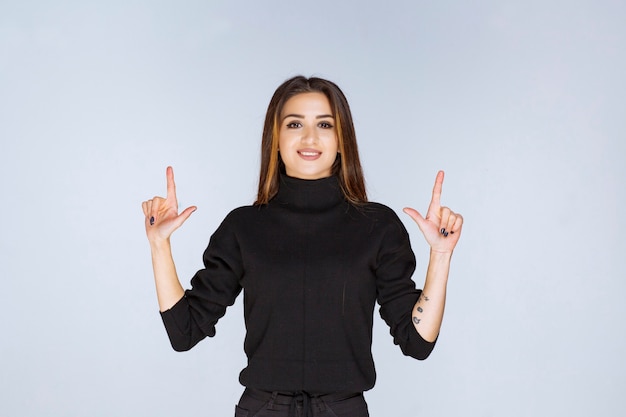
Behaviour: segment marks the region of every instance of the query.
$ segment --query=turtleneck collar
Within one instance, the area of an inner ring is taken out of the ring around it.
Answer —
[[[315,180],[308,180],[291,177],[281,173],[279,189],[277,194],[273,200],[277,204],[298,210],[315,211],[328,209],[346,200],[345,199],[337,177],[333,176]]]

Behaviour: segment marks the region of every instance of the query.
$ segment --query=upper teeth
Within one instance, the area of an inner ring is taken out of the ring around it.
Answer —
[[[309,156],[314,156],[318,154],[318,152],[307,152],[304,151],[300,152],[302,155]]]

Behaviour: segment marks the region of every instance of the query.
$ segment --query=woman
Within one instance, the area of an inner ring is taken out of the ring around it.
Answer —
[[[236,417],[287,416],[369,416],[362,393],[374,386],[375,374],[371,350],[373,310],[377,301],[380,305],[380,313],[404,354],[424,360],[435,346],[443,315],[447,280],[452,252],[460,236],[463,218],[439,204],[444,172],[438,172],[426,218],[410,207],[403,210],[414,219],[432,249],[423,291],[417,290],[411,278],[416,264],[405,227],[390,208],[367,200],[351,114],[345,96],[335,84],[323,79],[298,76],[284,82],[276,91],[269,104],[263,132],[261,169],[257,199],[254,204],[232,211],[213,234],[203,257],[205,267],[193,277],[190,290],[185,291],[179,282],[172,257],[169,237],[197,208],[192,206],[178,213],[172,167],[167,168],[167,198],[156,197],[143,203],[147,236],[150,243],[160,312],[174,350],[188,350],[206,336],[215,336],[215,324],[244,289],[244,310],[247,332],[244,345],[249,365],[240,373],[240,381],[246,388],[236,409]]]

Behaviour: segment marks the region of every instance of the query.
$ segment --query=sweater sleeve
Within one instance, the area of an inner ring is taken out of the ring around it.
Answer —
[[[411,278],[416,266],[415,256],[411,248],[408,233],[399,218],[389,209],[389,217],[383,226],[384,231],[379,252],[376,273],[378,300],[380,307],[380,314],[390,328],[390,332],[396,345],[398,345],[404,354],[420,360],[426,359],[434,348],[436,341],[430,342],[424,340],[415,328],[411,320],[412,310],[422,291],[415,288],[415,284]]]
[[[243,270],[240,252],[235,233],[230,226],[228,216],[211,237],[209,244],[203,255],[204,268],[198,271],[191,280],[191,289],[186,290],[184,296],[170,309],[160,313],[173,349],[177,351],[185,351],[190,349],[207,336],[212,337],[216,334],[215,326],[217,322],[225,313],[227,307],[233,305],[237,296],[241,292],[240,279],[243,274]]]

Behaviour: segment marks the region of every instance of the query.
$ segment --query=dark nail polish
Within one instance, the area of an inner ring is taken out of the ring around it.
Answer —
[[[454,234],[454,231],[450,231],[450,234]]]
[[[445,234],[445,228],[442,228],[440,231],[441,234]]]
[[[449,233],[448,232],[444,232],[443,236],[444,234],[444,237],[447,237]]]
[[[155,220],[153,216],[151,216],[149,221],[150,223],[150,225],[154,225]]]

